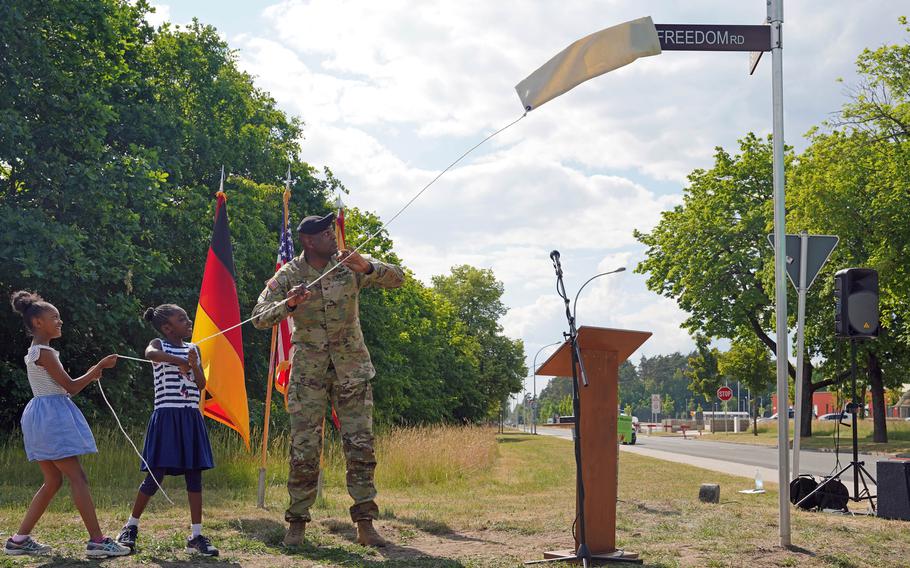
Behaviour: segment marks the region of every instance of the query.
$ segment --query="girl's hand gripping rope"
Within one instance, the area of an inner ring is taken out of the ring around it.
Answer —
[[[94,366],[94,370],[96,374],[94,380],[101,380],[103,370],[112,368],[117,364],[118,355],[113,354],[107,356],[103,358]]]

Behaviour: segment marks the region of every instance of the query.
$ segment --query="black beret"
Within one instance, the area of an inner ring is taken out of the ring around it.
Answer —
[[[314,215],[308,216],[303,219],[298,226],[298,233],[313,235],[322,232],[334,222],[335,216],[335,212],[330,212],[330,213],[322,217]]]

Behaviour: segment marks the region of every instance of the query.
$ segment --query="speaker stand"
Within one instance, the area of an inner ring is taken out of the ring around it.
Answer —
[[[857,416],[862,406],[858,399],[857,386],[857,353],[856,338],[850,338],[851,350],[851,394],[852,402],[846,406],[846,410],[851,413],[852,421],[852,461],[838,472],[830,476],[821,483],[812,491],[796,503],[797,507],[828,484],[832,480],[839,479],[842,474],[849,470],[853,469],[853,477],[854,493],[848,498],[856,503],[867,499],[872,512],[876,510],[875,502],[876,496],[872,494],[866,482],[867,477],[873,485],[877,485],[876,480],[864,467],[865,462],[859,461],[858,450],[858,439]],[[862,493],[859,488],[861,482],[863,487]],[[794,427],[799,428],[799,424]]]

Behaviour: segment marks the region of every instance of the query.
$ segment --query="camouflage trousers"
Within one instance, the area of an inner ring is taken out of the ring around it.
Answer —
[[[303,360],[303,350],[297,348],[293,357],[292,369],[288,387],[288,411],[290,419],[290,464],[288,482],[290,504],[285,514],[286,521],[310,521],[310,508],[316,499],[323,437],[323,428],[327,401],[331,401],[339,418],[347,471],[347,489],[355,504],[349,509],[352,521],[378,518],[378,508],[375,502],[374,470],[376,465],[372,427],[373,396],[369,378],[358,378],[339,380],[332,364],[324,371],[315,370]]]

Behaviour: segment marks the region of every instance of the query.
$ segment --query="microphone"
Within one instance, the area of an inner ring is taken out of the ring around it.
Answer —
[[[562,271],[560,259],[560,254],[558,250],[554,250],[550,252],[550,257],[552,261],[553,266],[556,271],[557,276],[561,278],[562,274]]]

